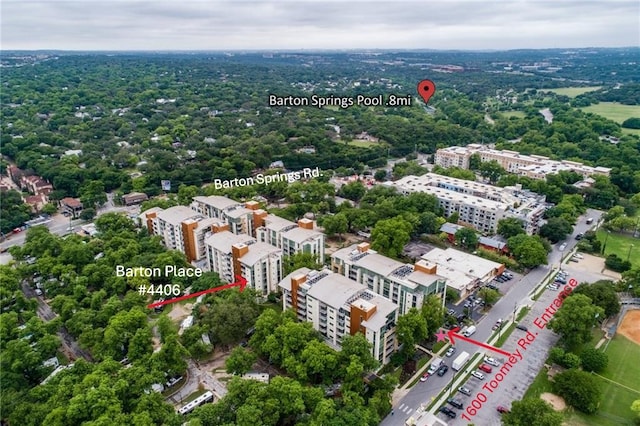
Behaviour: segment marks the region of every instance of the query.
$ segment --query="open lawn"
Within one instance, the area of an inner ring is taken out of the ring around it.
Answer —
[[[569,96],[567,97],[573,98],[584,93],[593,91],[598,90],[602,87],[600,86],[596,86],[594,87],[570,87],[553,89],[543,90],[546,92],[553,92],[559,95]]]
[[[640,266],[640,238],[635,238],[628,234],[623,234],[612,232],[610,233],[600,228],[597,232],[598,239],[603,245],[606,239],[605,255],[614,254],[625,260],[628,258],[632,265],[636,266]]]
[[[384,146],[388,145],[384,142],[380,141],[377,142],[364,140],[353,140],[346,142],[346,144],[352,146],[367,148],[374,146]],[[334,142],[344,144],[345,142],[344,140],[337,140]]]
[[[520,118],[524,118],[526,116],[524,112],[520,111],[503,111],[499,113],[501,114],[507,118],[516,117]]]
[[[597,114],[610,119],[618,123],[621,123],[631,117],[640,117],[640,106],[635,105],[625,105],[613,102],[601,102],[601,103],[587,107],[581,108],[583,111]]]

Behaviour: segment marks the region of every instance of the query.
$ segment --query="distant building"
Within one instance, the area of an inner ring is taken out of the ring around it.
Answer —
[[[283,309],[293,309],[300,321],[311,322],[315,330],[319,331],[329,345],[339,349],[345,334],[354,335],[360,331],[372,345],[372,354],[375,359],[384,364],[388,363],[392,354],[397,349],[396,326],[398,314],[398,307],[388,299],[378,295],[361,284],[329,270],[313,271],[307,268],[301,268],[291,273],[278,284],[283,293]]]
[[[509,250],[506,242],[501,240],[496,237],[487,237],[481,236],[478,241],[479,247],[488,250],[496,252],[499,254],[508,254]]]
[[[400,262],[382,255],[369,248],[369,243],[361,243],[336,251],[331,258],[331,271],[338,273],[363,285],[377,294],[389,299],[398,306],[400,315],[407,313],[412,307],[421,308],[426,297],[432,294],[443,298],[447,285],[446,278],[437,274],[435,268],[424,267],[417,263],[413,265]]]
[[[592,175],[600,175],[609,176],[611,169],[604,167],[591,167],[578,162],[566,160],[558,161],[552,160],[545,156],[521,154],[515,151],[491,149],[481,144],[470,144],[466,146],[453,146],[437,150],[434,160],[435,164],[446,168],[457,167],[468,169],[470,157],[474,154],[478,154],[482,162],[488,162],[494,160],[508,172],[529,177],[533,179],[543,179],[549,174],[556,174],[560,171],[573,171],[585,177]]]
[[[127,206],[128,206],[141,203],[148,200],[148,196],[146,194],[137,192],[133,192],[122,196],[123,203]]]
[[[77,198],[65,197],[59,203],[63,213],[67,213],[69,215],[73,218],[78,218],[83,209],[83,205],[81,201]]]
[[[498,221],[504,218],[516,218],[522,222],[525,230],[530,235],[537,232],[541,224],[546,207],[544,196],[525,190],[519,185],[504,188],[473,181],[469,181],[431,173],[420,176],[407,176],[395,182],[385,182],[385,185],[396,187],[401,193],[422,192],[434,195],[445,212],[445,216],[450,216],[455,213],[459,215],[458,224],[469,226],[483,233],[496,233]]]

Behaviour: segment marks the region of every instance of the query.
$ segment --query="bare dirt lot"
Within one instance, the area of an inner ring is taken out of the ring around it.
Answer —
[[[619,280],[622,276],[618,273],[605,268],[604,259],[600,257],[595,256],[588,254],[580,254],[585,258],[580,259],[576,262],[567,262],[567,267],[572,267],[586,271],[595,274],[601,274],[607,277],[615,280]]]
[[[626,313],[620,326],[616,331],[631,340],[640,345],[640,310],[631,310]]]
[[[548,403],[557,411],[561,411],[565,409],[566,409],[566,404],[563,398],[554,394],[550,393],[542,393],[539,397]]]

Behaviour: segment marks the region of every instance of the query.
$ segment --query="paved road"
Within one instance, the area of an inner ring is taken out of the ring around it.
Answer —
[[[187,380],[183,387],[178,391],[165,399],[169,402],[177,406],[181,406],[186,398],[193,393],[198,391],[200,383],[204,384],[204,388],[213,392],[218,399],[224,397],[227,393],[226,387],[219,381],[213,377],[211,373],[200,368],[192,359],[188,359]]]
[[[510,289],[482,319],[478,324],[478,328],[473,338],[485,343],[492,333],[491,327],[499,318],[506,319],[511,319],[515,308],[534,304],[527,295],[549,272],[551,268],[557,268],[563,255],[570,251],[576,244],[575,235],[585,232],[596,224],[600,218],[601,212],[594,210],[588,210],[575,226],[573,234],[565,239],[566,247],[561,253],[559,249],[561,243],[555,245],[548,257],[548,265],[538,267],[518,281],[514,279],[509,283],[514,282]],[[397,426],[404,425],[406,420],[419,408],[421,404],[428,405],[453,379],[452,369],[442,377],[436,375],[431,377],[425,382],[420,382],[416,385],[394,405],[394,415],[389,415],[382,421],[381,426]],[[499,400],[504,405],[511,406],[508,402],[517,399],[510,389],[501,388],[491,395],[487,403],[495,407]],[[469,343],[461,341],[456,343],[457,353],[465,351],[472,355],[478,351],[478,347]],[[548,350],[551,345],[550,341],[542,336],[537,342]],[[594,223],[589,225],[585,223],[587,217],[594,217]],[[529,383],[519,385],[525,390]],[[452,359],[447,357],[446,361],[450,366]],[[538,304],[543,304],[545,299],[539,299]],[[485,424],[479,422],[475,424]]]

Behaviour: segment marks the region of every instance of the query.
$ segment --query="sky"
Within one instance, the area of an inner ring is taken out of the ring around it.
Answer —
[[[640,45],[640,0],[421,0],[401,1],[327,0],[231,1],[209,0],[0,0],[0,49],[5,50],[214,50],[391,49],[439,49],[494,50],[534,48],[622,47]]]

